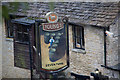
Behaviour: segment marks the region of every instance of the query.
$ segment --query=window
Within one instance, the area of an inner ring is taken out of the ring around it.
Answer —
[[[29,40],[29,37],[27,29],[28,31],[28,27],[26,26],[18,25],[17,27],[17,31],[16,35],[17,33],[16,37],[16,41],[19,41],[17,42],[28,44]]]
[[[17,16],[9,15],[9,18],[7,19],[5,19],[5,23],[6,31],[6,37],[9,38],[13,38],[14,34],[14,26],[12,22],[10,21],[13,19],[25,17],[26,16]]]
[[[84,50],[85,49],[84,44],[84,28],[80,26],[74,26],[73,29],[73,33],[74,31],[73,35],[74,43],[73,47],[79,49],[83,49]]]
[[[11,22],[11,19],[7,20],[5,20],[6,24],[6,33],[8,38],[13,38],[13,26]]]

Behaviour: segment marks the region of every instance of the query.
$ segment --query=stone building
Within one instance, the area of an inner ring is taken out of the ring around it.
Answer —
[[[103,74],[108,76],[111,78],[116,78],[120,79],[120,62],[120,57],[119,40],[119,36],[117,36],[119,32],[120,14],[119,2],[107,2],[105,3],[99,2],[59,2],[54,5],[55,6],[54,10],[58,15],[60,19],[64,17],[68,17],[69,27],[69,49],[70,63],[70,67],[65,71],[72,72],[84,75],[89,75],[90,77],[90,73],[95,71],[96,68],[100,70]],[[13,34],[11,22],[7,20],[3,19],[3,28],[2,26],[3,34],[2,41],[3,45],[2,58],[2,78],[29,78],[30,76],[30,71],[29,69],[25,69],[24,66],[20,67],[14,66],[15,62],[14,49]],[[51,11],[50,10],[48,4],[49,3],[42,2],[36,3],[32,3],[30,2],[28,6],[30,8],[25,11],[24,12],[21,6],[16,13],[10,13],[11,18],[12,20],[14,15],[16,18],[27,17],[34,19],[38,18],[39,19],[45,19],[45,17],[46,13]],[[111,37],[104,32],[109,31],[115,34],[115,36]],[[24,59],[23,62],[25,62]]]

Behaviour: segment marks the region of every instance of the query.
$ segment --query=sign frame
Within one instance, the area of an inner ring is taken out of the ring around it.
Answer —
[[[46,23],[46,22],[44,23],[42,21],[38,22],[39,24],[38,23],[36,27],[38,28],[35,30],[38,30],[37,38],[38,38],[36,42],[37,43],[39,44],[36,44],[40,46],[38,48],[37,46],[38,54],[37,52],[38,56],[38,61],[39,59],[38,64],[38,65],[37,69],[38,67],[37,71],[39,72],[50,73],[57,73],[66,69],[69,67],[69,36],[68,23],[68,18],[63,18],[62,21],[63,25],[65,29],[65,34],[66,32],[65,36],[66,34],[66,53],[65,53],[67,58],[66,61],[66,63],[67,65],[55,70],[51,70],[43,69],[42,66],[42,62],[41,49],[41,45],[42,47],[41,42],[40,38],[41,39],[40,33],[41,35],[41,31],[40,31],[42,27],[42,24],[47,24]],[[57,23],[59,23],[58,21]],[[49,24],[48,22],[47,25],[48,24]],[[53,22],[52,24],[54,24]],[[52,23],[50,23],[50,24],[51,24]]]

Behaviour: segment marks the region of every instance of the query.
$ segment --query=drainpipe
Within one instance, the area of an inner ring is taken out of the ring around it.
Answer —
[[[106,28],[104,28],[104,66],[107,66],[107,61],[106,63],[107,59],[106,54],[107,53],[106,48],[106,32],[105,34]]]
[[[30,62],[30,68],[31,76],[31,80],[33,80],[33,73],[32,64],[33,66],[32,61],[32,54],[31,49],[31,45],[30,32],[30,28],[27,30],[29,34],[29,50]]]
[[[100,65],[103,67],[107,67],[107,53],[106,40],[106,30],[110,29],[108,28],[110,27],[105,27],[103,28],[104,34],[104,65]]]

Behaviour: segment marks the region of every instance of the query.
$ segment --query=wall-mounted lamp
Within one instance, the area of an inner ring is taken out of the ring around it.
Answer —
[[[114,37],[114,34],[108,31],[105,31],[106,35],[110,37]]]
[[[99,69],[96,69],[95,72],[97,74],[99,74]]]
[[[115,35],[111,32],[107,31],[105,31],[106,35],[112,38],[114,38],[120,36],[120,35]]]

